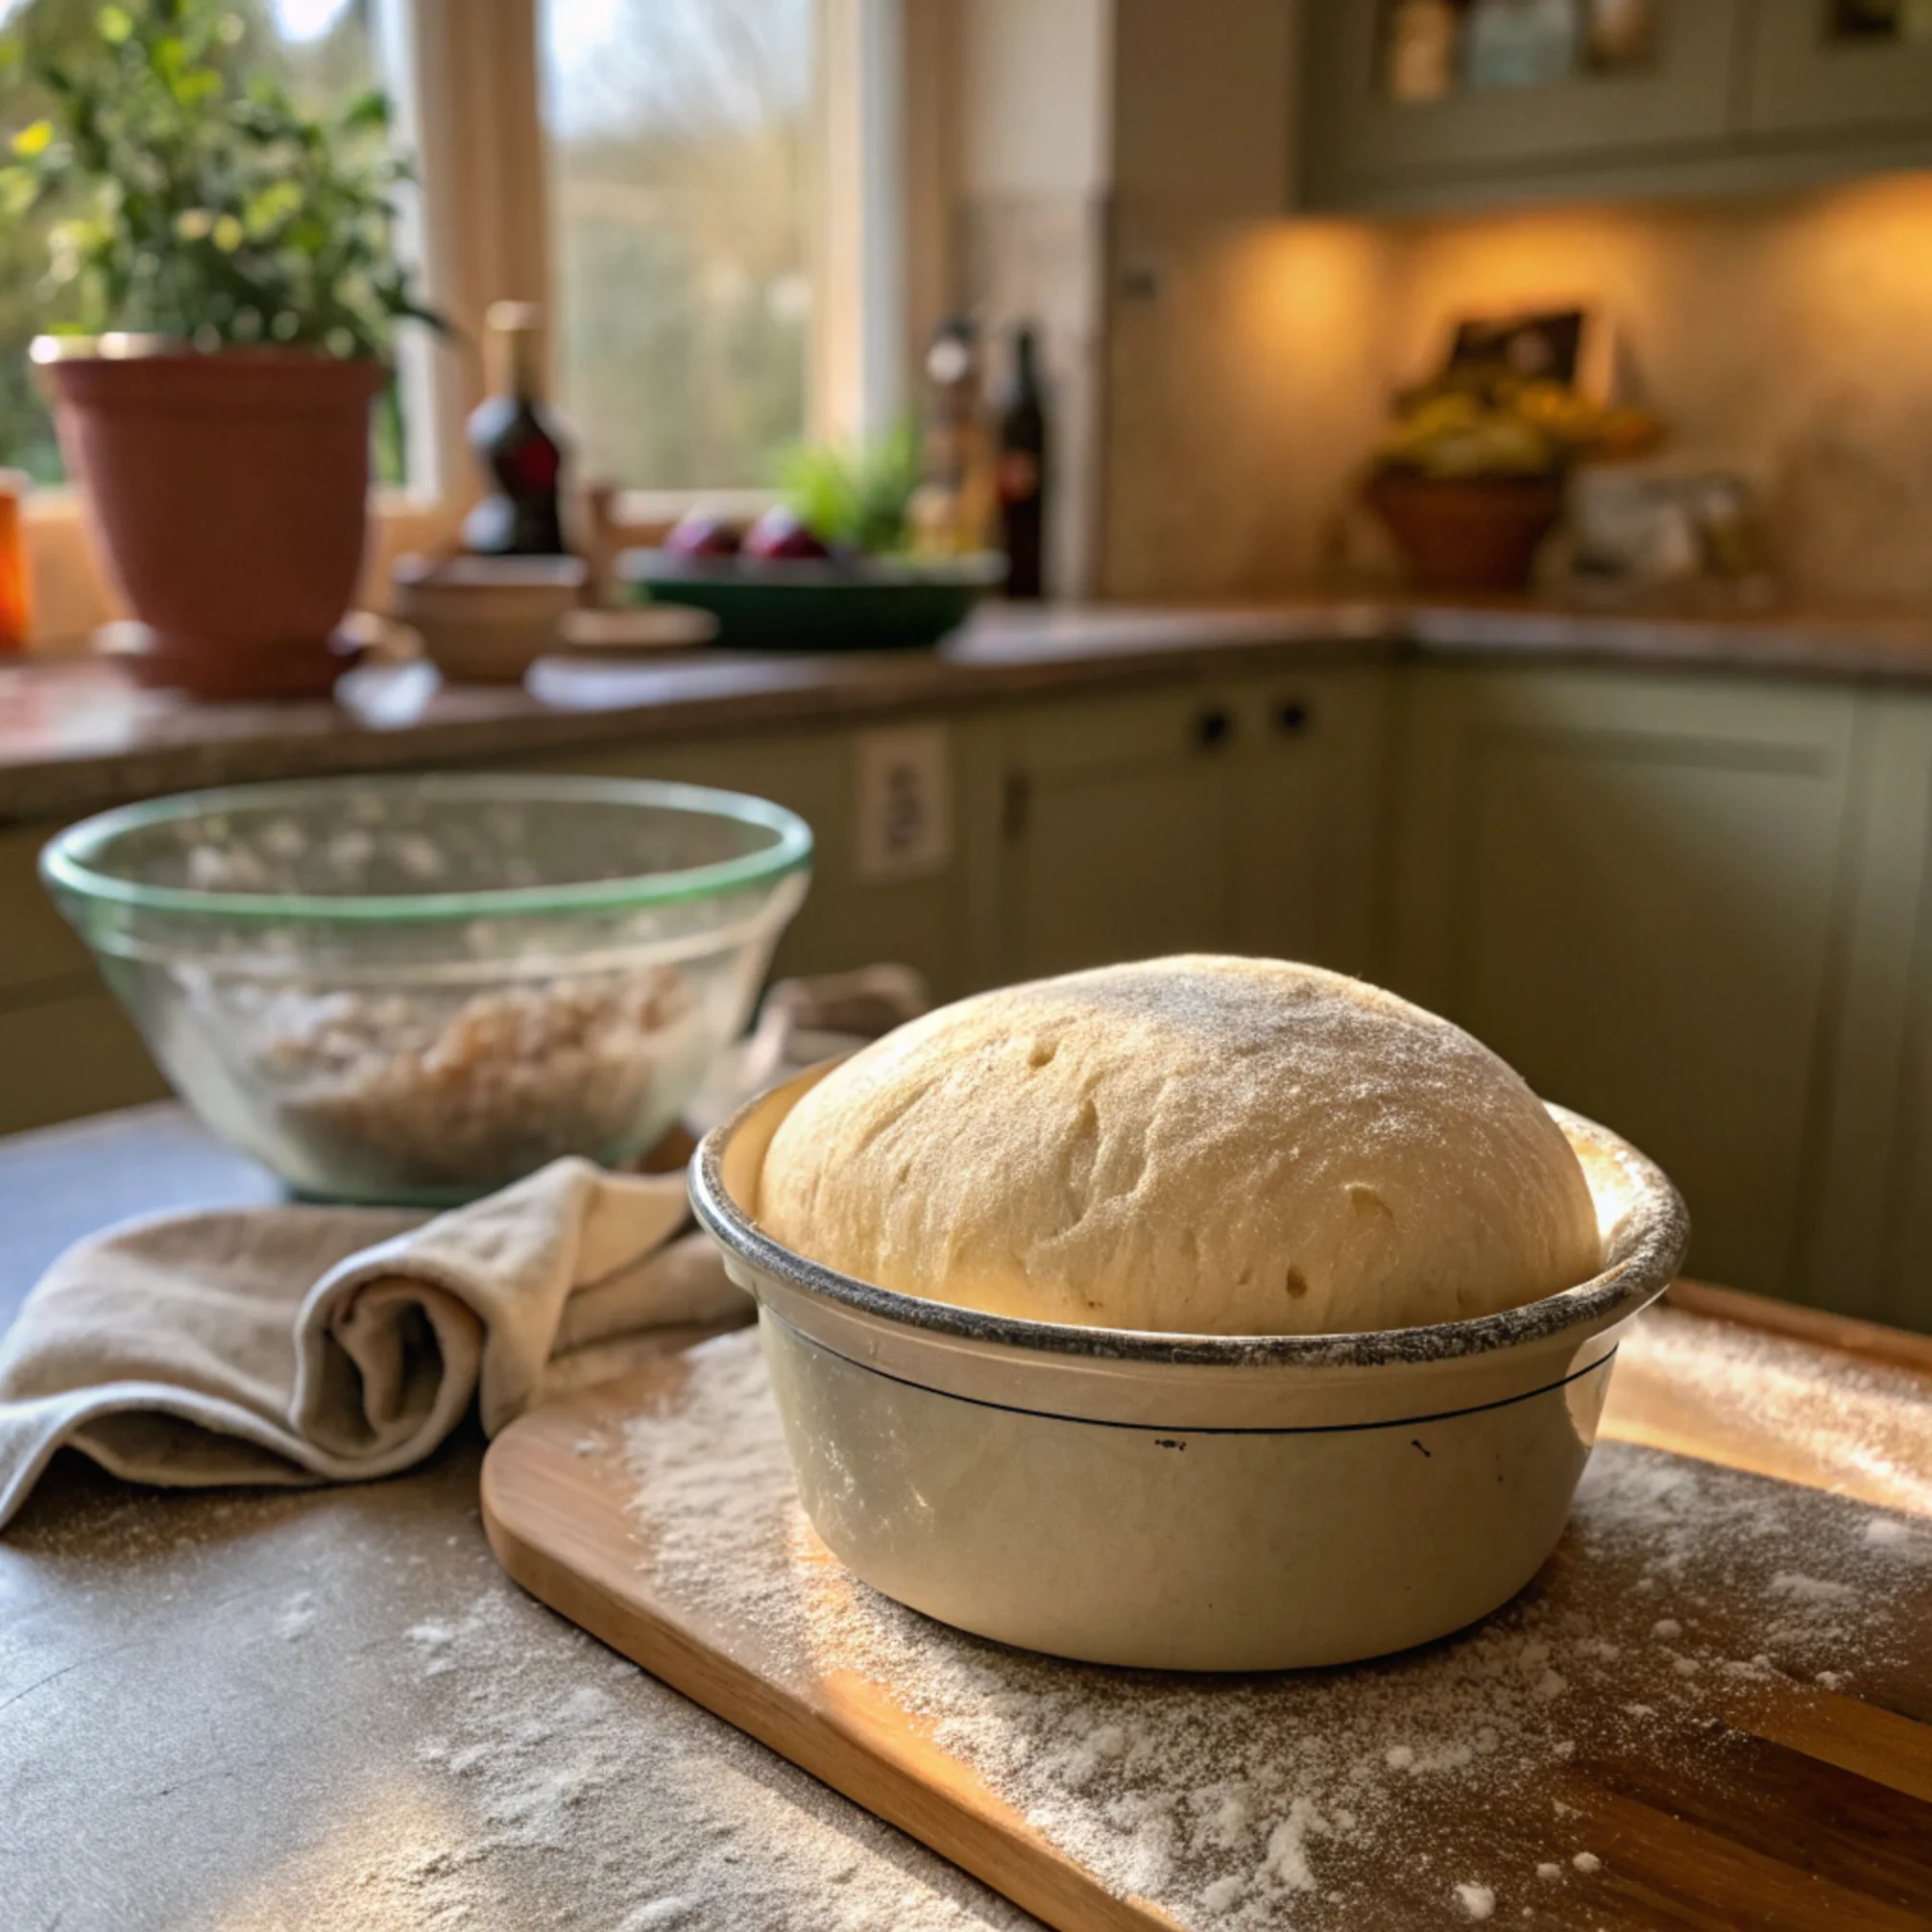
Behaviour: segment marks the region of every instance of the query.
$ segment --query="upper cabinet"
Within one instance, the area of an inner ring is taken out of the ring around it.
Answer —
[[[1932,116],[1932,7],[1917,0],[1755,0],[1745,114],[1750,131],[1762,135],[1922,135]]]
[[[1306,0],[1301,205],[1314,209],[1438,210],[1555,198],[1760,190],[1881,168],[1932,164],[1932,8],[1923,0]]]

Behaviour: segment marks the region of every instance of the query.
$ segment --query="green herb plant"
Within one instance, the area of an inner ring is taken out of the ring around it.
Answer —
[[[72,289],[73,333],[143,332],[188,341],[208,351],[231,345],[299,347],[341,356],[391,357],[397,322],[442,323],[421,303],[394,251],[398,191],[411,178],[410,164],[389,150],[389,100],[379,89],[365,93],[329,123],[304,115],[276,84],[236,79],[245,62],[246,23],[216,0],[133,0],[101,8],[89,41],[62,60],[0,37],[0,80],[24,69],[50,104],[47,115],[14,133],[0,168],[0,226],[49,201],[69,214],[50,230],[50,280]]]
[[[800,445],[785,452],[779,459],[778,481],[788,509],[825,543],[853,545],[872,555],[891,554],[908,546],[908,505],[920,480],[921,458],[919,435],[913,423],[904,422],[876,439],[852,445]]]

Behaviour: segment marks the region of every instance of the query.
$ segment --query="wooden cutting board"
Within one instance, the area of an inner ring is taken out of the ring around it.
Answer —
[[[1872,1507],[1931,1477],[1858,1448],[1841,1457],[1753,1429],[1751,1374],[1693,1386],[1683,1378],[1698,1335],[1769,1307],[1730,1297],[1673,1319],[1672,1348],[1632,1356],[1627,1441],[1601,1445],[1571,1532],[1524,1597],[1472,1632],[1381,1665],[1232,1681],[1091,1669],[1023,1656],[899,1610],[850,1579],[797,1517],[750,1334],[721,1340],[526,1415],[496,1439],[483,1470],[483,1521],[504,1569],[534,1595],[677,1688],[1059,1928],[1332,1927],[1369,1932],[1484,1921],[1547,1929],[1932,1928],[1932,1517]],[[1864,1358],[1912,1364],[1920,1343],[1846,1331]],[[1847,1472],[1872,1501],[1827,1492]]]

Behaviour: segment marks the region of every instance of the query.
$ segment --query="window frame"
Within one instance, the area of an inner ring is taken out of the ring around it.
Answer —
[[[379,609],[397,555],[449,544],[475,493],[464,424],[484,393],[484,315],[495,300],[551,301],[547,165],[541,104],[540,0],[382,0],[376,18],[384,67],[392,73],[398,144],[417,155],[421,182],[404,210],[401,243],[419,261],[425,298],[453,326],[447,343],[407,330],[398,355],[411,424],[418,425],[405,485],[374,487],[361,601]],[[914,106],[932,101],[951,42],[941,21],[957,0],[814,0],[819,176],[814,184],[810,271],[814,297],[809,384],[809,433],[835,441],[880,432],[903,410],[915,342],[944,306],[943,297],[911,300],[907,268],[926,281],[946,280],[943,244],[915,262],[908,235],[944,233],[949,176],[928,152],[909,153]],[[30,492],[24,517],[32,603],[30,649],[83,650],[89,632],[122,613],[92,539],[80,491],[64,485]],[[697,501],[750,509],[769,498],[760,492],[653,488],[629,478],[616,498],[619,524],[659,527]]]

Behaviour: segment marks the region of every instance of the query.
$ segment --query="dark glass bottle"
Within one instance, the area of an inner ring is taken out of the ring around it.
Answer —
[[[1014,332],[1011,374],[997,412],[997,482],[1003,549],[1009,566],[1004,593],[1011,598],[1037,599],[1044,594],[1044,557],[1049,442],[1045,404],[1039,374],[1036,331],[1024,325]]]
[[[487,313],[492,367],[491,394],[469,417],[469,441],[492,490],[465,518],[462,534],[465,549],[480,555],[543,556],[566,554],[559,499],[566,449],[555,423],[543,404],[537,360],[543,311],[535,304],[504,302],[494,303]]]

